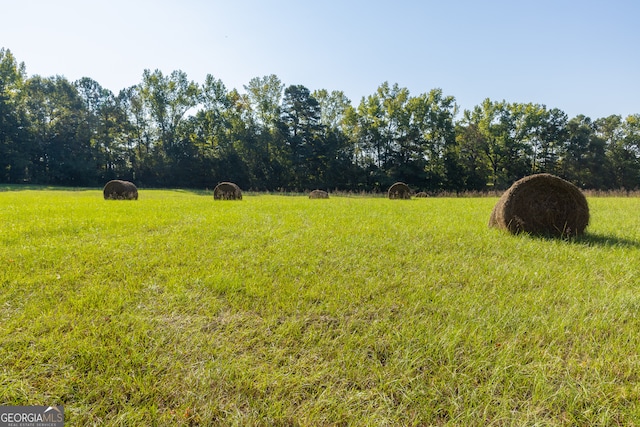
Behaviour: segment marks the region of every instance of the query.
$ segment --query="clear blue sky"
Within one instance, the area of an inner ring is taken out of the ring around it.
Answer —
[[[471,109],[485,99],[540,103],[566,112],[571,117],[582,113],[594,119],[614,114],[640,114],[640,0],[541,0],[529,1],[435,0],[409,1],[345,0],[299,1],[289,0],[114,0],[95,2],[84,0],[0,0],[0,47],[8,48],[26,67],[27,75],[62,75],[72,81],[87,76],[114,92],[141,82],[143,69],[158,69],[167,74],[178,69],[186,72],[189,78],[201,84],[208,73],[241,92],[250,79],[275,73],[285,85],[301,84],[310,89],[342,90],[356,106],[386,81],[408,88],[413,96],[438,88],[455,97],[461,109]]]

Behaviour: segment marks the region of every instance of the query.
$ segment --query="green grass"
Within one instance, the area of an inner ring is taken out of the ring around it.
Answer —
[[[589,198],[592,219],[586,236],[572,241],[515,236],[486,227],[495,198],[446,198],[391,201],[383,198],[339,197],[323,200],[272,195],[248,195],[240,202],[214,202],[211,194],[141,189],[139,201],[102,201],[101,191],[30,190],[0,192],[0,405],[64,405],[67,425],[622,425],[640,424],[640,300],[638,266],[640,255],[640,198]]]

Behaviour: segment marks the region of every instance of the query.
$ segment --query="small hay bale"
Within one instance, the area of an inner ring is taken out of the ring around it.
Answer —
[[[217,185],[214,189],[214,200],[242,200],[242,192],[240,188],[234,183],[228,182],[222,182]]]
[[[424,198],[428,197],[428,194],[425,192],[419,192],[415,194],[415,197],[418,198]]]
[[[329,195],[327,191],[317,189],[310,192],[309,197],[311,199],[328,199],[329,197]]]
[[[111,180],[104,186],[103,191],[103,195],[105,200],[138,200],[138,191],[136,186],[132,182],[121,180]]]
[[[577,236],[583,233],[589,222],[589,210],[587,200],[581,191],[572,183],[551,174],[536,174],[518,180],[502,195],[494,207],[489,220],[489,226],[508,230],[514,234],[524,232],[532,234],[559,237]]]
[[[411,193],[409,188],[407,184],[401,182],[397,182],[390,187],[388,191],[388,195],[389,199],[411,199]]]

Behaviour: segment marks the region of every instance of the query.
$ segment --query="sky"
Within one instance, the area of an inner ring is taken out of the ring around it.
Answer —
[[[241,93],[252,78],[275,74],[285,86],[301,84],[312,91],[321,89],[342,91],[356,107],[362,98],[374,94],[381,83],[398,84],[415,96],[440,88],[446,96],[454,96],[461,111],[472,109],[486,100],[541,104],[563,110],[570,118],[582,114],[594,119],[611,115],[640,114],[640,1],[634,0],[393,0],[324,0],[320,1],[288,0],[119,0],[99,1],[77,0],[0,0],[0,48],[10,49],[18,62],[24,62],[28,76],[63,76],[72,81],[88,76],[115,93],[141,82],[144,69],[159,70],[167,75],[176,70],[184,71],[189,79],[202,84],[208,74],[222,81],[228,90],[238,89]]]

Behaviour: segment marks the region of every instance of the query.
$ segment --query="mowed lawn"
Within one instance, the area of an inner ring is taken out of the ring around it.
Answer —
[[[327,200],[311,200],[304,196],[246,195],[242,201],[214,201],[211,193],[141,189],[139,201],[104,201],[100,190],[46,190],[0,191],[0,405],[64,405],[67,425],[302,425],[640,425],[640,198],[588,198],[592,220],[585,236],[576,240],[556,240],[512,235],[486,227],[496,198],[439,198],[391,200],[380,197],[332,197]]]

